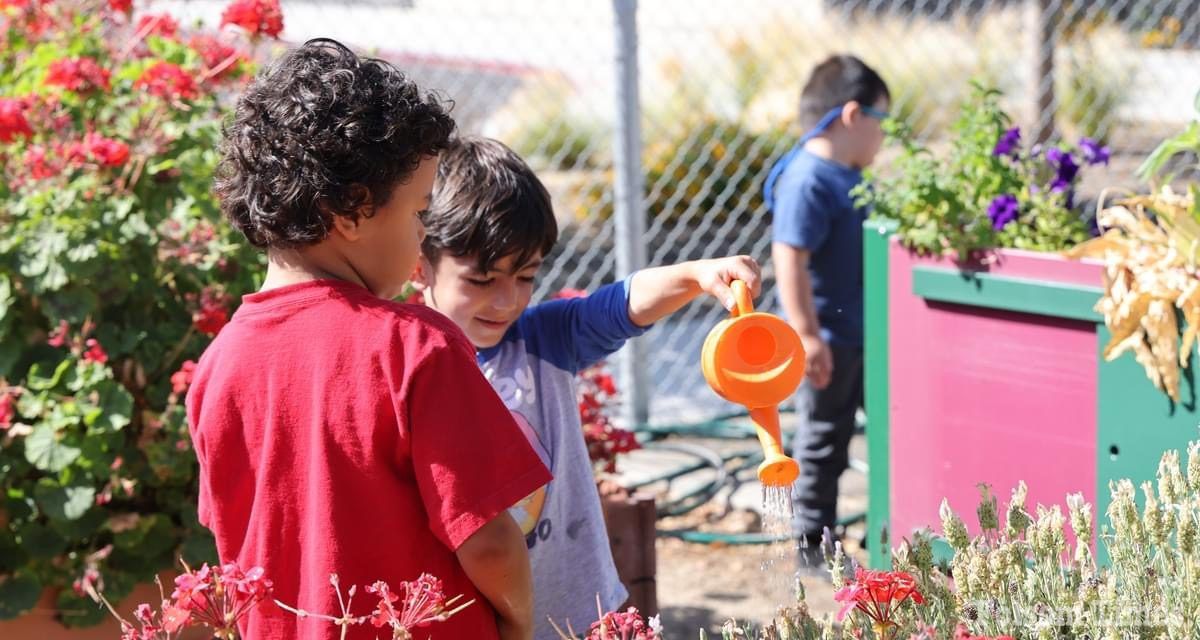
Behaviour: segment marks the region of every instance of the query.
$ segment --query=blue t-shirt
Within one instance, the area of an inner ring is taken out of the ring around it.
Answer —
[[[809,271],[812,283],[814,301],[823,339],[832,344],[861,347],[863,340],[863,265],[862,226],[866,218],[866,209],[855,206],[849,192],[863,180],[861,171],[821,158],[800,148],[792,157],[767,195],[767,203],[773,214],[773,241],[810,251]]]
[[[596,597],[605,611],[616,609],[628,596],[614,565],[595,480],[582,431],[576,391],[576,374],[619,349],[627,340],[648,330],[631,322],[628,311],[628,280],[602,287],[587,297],[552,301],[529,307],[496,346],[476,351],[479,365],[553,476],[553,480],[509,510],[526,535],[533,575],[535,640],[555,640],[559,638],[548,618],[566,630],[568,622],[575,630],[585,629],[597,619]]]

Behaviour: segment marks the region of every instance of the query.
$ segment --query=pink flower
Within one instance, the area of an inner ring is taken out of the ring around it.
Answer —
[[[233,25],[240,27],[255,36],[264,35],[276,39],[283,30],[283,18],[279,0],[235,0],[227,6],[222,15],[220,26]]]
[[[176,587],[171,596],[172,602],[163,604],[163,624],[173,623],[187,614],[186,619],[210,627],[217,637],[233,637],[239,621],[255,607],[269,598],[272,587],[271,581],[264,578],[262,569],[257,567],[245,572],[232,563],[213,568],[205,564],[198,570],[191,570],[175,579]]]
[[[85,343],[87,349],[82,356],[85,361],[103,364],[108,361],[108,356],[98,341],[93,338],[88,338]]]
[[[193,99],[199,95],[193,78],[177,65],[166,61],[157,61],[144,71],[135,83],[135,87],[144,88],[151,94],[168,100],[177,99]]]
[[[80,141],[75,141],[66,144],[60,143],[56,143],[56,151],[66,164],[79,165],[87,162],[89,158],[89,154],[84,143]]]
[[[132,11],[132,0],[108,0],[108,5],[110,9],[116,12],[122,12],[127,14]]]
[[[638,611],[635,607],[629,607],[625,612],[607,612],[602,618],[591,625],[589,634],[585,640],[652,640],[660,637],[658,629],[651,625],[647,625]]]
[[[446,608],[453,600],[447,602],[443,589],[442,582],[430,574],[422,574],[414,581],[401,583],[399,591],[404,594],[403,598],[392,591],[386,582],[379,581],[366,588],[367,592],[378,596],[380,600],[370,618],[371,623],[377,627],[387,626],[393,629],[394,634],[403,637],[398,631],[410,631],[449,618],[454,612]],[[401,603],[398,611],[396,607],[397,602]]]
[[[207,602],[206,593],[212,586],[210,567],[206,564],[196,571],[190,571],[176,577],[175,582],[176,587],[171,596],[177,607],[189,610],[203,608]]]
[[[196,366],[196,362],[192,360],[187,360],[182,364],[180,369],[170,377],[174,394],[181,394],[187,391],[192,381],[194,372]]]
[[[60,59],[51,63],[47,71],[45,83],[50,86],[58,86],[74,92],[80,92],[100,89],[107,90],[110,86],[110,74],[108,70],[101,68],[94,58],[86,57]]]
[[[33,132],[25,116],[25,101],[11,98],[0,98],[0,143],[10,142],[19,136],[31,137]]]
[[[181,607],[171,605],[168,601],[162,603],[161,616],[163,629],[168,633],[173,633],[186,625],[189,620],[191,615],[190,611]]]
[[[988,636],[975,636],[970,634],[966,626],[960,623],[955,631],[954,640],[1014,640],[1010,635],[992,637]]]
[[[85,136],[84,146],[90,156],[99,164],[106,167],[118,167],[124,164],[129,159],[130,151],[128,145],[123,142],[105,137],[93,132]]]
[[[10,390],[5,390],[0,393],[0,430],[7,430],[11,427],[15,412],[13,404],[13,395]]]
[[[32,145],[26,150],[24,161],[29,171],[30,176],[36,180],[41,180],[53,177],[59,174],[61,170],[61,164],[52,161],[48,157],[46,148],[40,145]]]
[[[56,329],[52,331],[47,342],[49,346],[58,347],[62,347],[65,343],[69,330],[68,320],[62,319]]]
[[[89,566],[85,570],[82,576],[81,576],[74,581],[72,586],[74,591],[78,596],[82,597],[88,594],[90,589],[97,589],[97,585],[102,584],[100,573],[95,567]]]

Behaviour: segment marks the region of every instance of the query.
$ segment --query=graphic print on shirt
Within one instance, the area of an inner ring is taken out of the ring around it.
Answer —
[[[522,410],[536,410],[536,387],[531,370],[526,367],[520,368],[511,376],[496,377],[494,368],[485,367],[485,376],[509,409],[522,432],[545,466],[553,471],[551,458],[545,447]],[[527,547],[531,549],[540,541],[547,539],[552,534],[553,524],[549,519],[541,519],[547,493],[547,486],[542,486],[508,510],[510,514],[518,524],[526,538]]]
[[[551,526],[549,520],[544,521],[540,520],[546,497],[547,490],[544,484],[528,496],[509,509],[509,513],[520,526],[530,548],[534,545],[539,537],[543,539],[549,535]],[[516,411],[512,411],[513,417],[524,434],[545,465],[549,468],[549,458],[525,416]]]

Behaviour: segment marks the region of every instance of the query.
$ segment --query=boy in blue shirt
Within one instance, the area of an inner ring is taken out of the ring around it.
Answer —
[[[741,279],[757,294],[760,280],[758,265],[747,256],[689,262],[639,271],[626,279],[600,288],[587,297],[557,300],[530,306],[536,273],[556,241],[558,230],[548,193],[529,167],[512,151],[495,140],[468,138],[456,140],[442,153],[430,207],[423,217],[427,232],[414,282],[427,304],[451,318],[475,345],[479,364],[555,478],[510,511],[526,535],[534,581],[534,637],[538,640],[559,639],[549,621],[586,630],[597,618],[597,596],[605,611],[615,610],[628,598],[615,570],[592,468],[582,433],[575,385],[576,373],[619,349],[626,341],[707,291],[732,309],[731,281]]]
[[[772,255],[782,307],[790,325],[799,333],[807,354],[807,374],[796,398],[798,426],[793,443],[793,455],[801,464],[801,474],[793,491],[793,528],[802,541],[802,563],[816,558],[823,529],[835,527],[839,477],[849,464],[848,452],[857,410],[863,403],[863,269],[862,226],[867,212],[855,205],[849,192],[862,181],[862,169],[874,162],[884,137],[881,126],[890,102],[888,89],[878,74],[854,56],[838,55],[816,65],[803,89],[800,102],[800,122],[809,133],[773,169],[765,187],[766,201],[773,214]]]

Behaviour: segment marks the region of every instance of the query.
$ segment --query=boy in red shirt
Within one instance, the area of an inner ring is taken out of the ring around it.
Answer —
[[[444,109],[387,62],[361,58],[333,40],[313,40],[287,54],[264,71],[244,92],[226,132],[215,188],[226,216],[252,244],[267,251],[269,267],[261,291],[249,295],[200,360],[187,400],[190,429],[200,465],[199,519],[214,532],[222,562],[264,567],[279,600],[311,612],[341,615],[329,577],[336,572],[342,585],[410,581],[425,571],[443,579],[446,592],[477,601],[435,629],[440,639],[530,638],[532,619],[530,567],[522,532],[505,510],[550,480],[549,474],[477,367],[472,347],[460,330],[434,310],[392,302],[416,263],[424,231],[419,215],[427,206],[438,158],[455,125]],[[326,621],[297,617],[273,607],[259,607],[242,623],[242,636],[253,640],[337,638],[340,630]],[[379,630],[368,625],[351,628],[348,638],[374,638]],[[360,596],[351,615],[368,614],[371,603]]]

